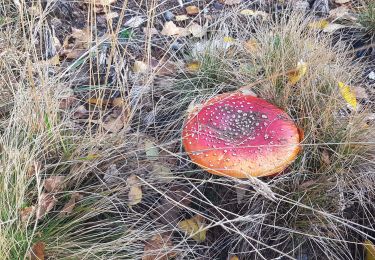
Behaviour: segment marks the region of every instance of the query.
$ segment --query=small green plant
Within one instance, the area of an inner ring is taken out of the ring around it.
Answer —
[[[369,31],[375,33],[375,3],[373,2],[367,2],[366,4],[365,2],[364,10],[359,16],[359,22]]]

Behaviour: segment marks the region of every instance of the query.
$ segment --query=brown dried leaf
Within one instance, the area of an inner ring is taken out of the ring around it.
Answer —
[[[162,31],[161,32],[162,35],[169,36],[186,36],[190,34],[189,30],[186,29],[181,27],[176,26],[172,21],[169,21],[165,23]]]
[[[173,248],[173,244],[171,240],[171,236],[166,234],[155,234],[151,239],[147,240],[145,245],[144,248],[144,254],[143,252],[142,260],[167,260],[173,258],[177,256],[177,253],[170,249]]]
[[[187,13],[187,14],[191,15],[195,15],[199,13],[199,8],[196,6],[191,5],[193,6],[188,6],[185,8]]]
[[[57,200],[53,195],[45,193],[42,193],[40,196],[39,203],[37,207],[36,214],[36,216],[37,220],[38,220],[44,217],[48,212],[52,210],[52,209],[55,205],[57,201]]]
[[[115,107],[126,107],[127,109],[128,105],[128,104],[125,99],[121,97],[116,97],[118,98],[114,98],[112,101],[112,105]]]
[[[206,28],[194,22],[188,27],[188,31],[193,35],[193,37],[199,38],[203,37],[206,33],[207,32]]]
[[[327,165],[331,165],[330,155],[329,154],[327,150],[323,150],[321,156],[321,158],[324,164]]]
[[[38,242],[34,244],[30,250],[29,255],[29,260],[44,260],[45,258],[45,243],[43,242]]]
[[[77,107],[73,114],[73,118],[78,119],[80,119],[87,118],[87,117],[89,113],[89,112],[85,107],[84,105],[81,105]]]
[[[258,44],[256,40],[255,39],[251,39],[244,42],[244,47],[247,52],[252,53],[256,53],[256,52],[258,49]]]
[[[69,97],[65,97],[60,100],[59,101],[59,108],[63,110],[71,108],[73,106],[79,102],[79,100],[74,96],[67,96]]]
[[[155,75],[162,76],[171,75],[176,73],[179,67],[178,64],[167,59],[164,59],[158,60],[154,58],[151,58],[151,63],[153,70],[154,72],[155,70]]]
[[[61,191],[62,189],[62,185],[65,178],[64,176],[52,176],[46,179],[45,179],[44,183],[44,187],[47,192],[52,192]]]
[[[60,51],[60,56],[64,56],[68,59],[75,59],[79,57],[89,48],[91,41],[91,32],[89,28],[88,27],[84,29],[82,29],[72,28],[72,33],[65,38],[63,44],[62,48]]]
[[[113,133],[117,133],[126,126],[129,120],[129,113],[128,109],[124,107],[123,109],[118,111],[120,111],[120,113],[116,115],[115,113],[111,114],[103,123],[102,121],[102,127],[106,130]]]
[[[61,216],[65,216],[71,214],[77,202],[83,198],[83,196],[76,192],[72,193],[70,200],[66,203],[60,213]]]
[[[219,0],[220,3],[227,5],[230,5],[228,6],[233,5],[240,4],[242,1],[243,0]]]
[[[28,178],[31,178],[36,175],[35,174],[41,170],[41,163],[36,161],[35,161],[32,166],[31,164],[27,170],[26,174]]]
[[[35,207],[33,206],[29,207],[27,207],[20,210],[20,218],[22,223],[27,223],[30,218],[31,218],[34,211],[35,211]]]

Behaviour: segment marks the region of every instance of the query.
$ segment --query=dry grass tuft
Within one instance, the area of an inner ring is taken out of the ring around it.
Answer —
[[[46,252],[51,259],[141,259],[146,241],[158,234],[173,234],[173,246],[170,250],[177,253],[179,259],[226,259],[230,253],[246,259],[269,259],[284,256],[287,260],[304,255],[333,259],[349,259],[360,254],[355,250],[366,238],[375,239],[372,223],[374,191],[374,125],[366,122],[368,108],[361,105],[357,112],[349,109],[337,86],[338,80],[354,86],[357,82],[363,65],[355,62],[341,43],[332,43],[330,36],[308,29],[309,19],[295,13],[280,16],[277,22],[256,21],[233,14],[228,15],[219,23],[211,27],[211,36],[204,41],[188,43],[185,57],[172,55],[166,59],[177,64],[175,75],[160,76],[155,70],[142,76],[132,74],[124,60],[127,50],[120,41],[106,39],[111,51],[105,65],[99,63],[103,45],[93,45],[80,65],[74,64],[59,70],[43,62],[49,49],[42,49],[39,45],[48,46],[48,30],[44,31],[43,19],[31,19],[29,15],[20,13],[14,16],[15,21],[2,26],[0,54],[0,84],[7,84],[15,93],[14,108],[8,116],[1,118],[0,233],[0,259],[23,259],[36,241],[46,242]],[[253,85],[253,91],[287,111],[305,132],[303,151],[286,173],[274,178],[247,181],[211,176],[191,163],[181,147],[180,133],[186,111],[193,104],[197,104],[218,93],[235,90],[249,84]],[[77,111],[89,97],[107,97],[122,96],[128,105],[123,129],[115,134],[105,130],[98,122],[107,118],[111,109],[97,105],[87,106],[89,113],[83,118],[76,118]],[[177,227],[177,222],[197,214],[204,218],[208,239],[202,243],[197,243]],[[63,188],[48,193],[57,201],[47,215],[37,219],[37,210],[45,196],[44,180],[56,176],[64,176]],[[138,175],[142,188],[143,196],[140,204],[129,207],[127,178],[133,174]],[[308,64],[307,73],[297,85],[290,85],[285,73],[294,69],[301,59]],[[67,109],[60,109],[61,100],[72,90],[82,99]],[[70,214],[61,214],[66,202],[76,193],[82,196]],[[181,63],[181,58],[200,63],[198,71],[187,71]],[[144,48],[136,49],[150,59],[152,41],[146,41]],[[243,42],[251,39],[255,44],[253,49],[245,49]],[[31,208],[31,213],[28,218],[22,217],[22,212]],[[150,149],[156,149],[156,155],[150,156]],[[222,41],[229,35],[234,41]],[[270,190],[274,197],[268,197]]]

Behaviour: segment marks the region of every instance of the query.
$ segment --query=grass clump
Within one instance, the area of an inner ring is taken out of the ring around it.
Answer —
[[[363,8],[359,16],[359,22],[369,31],[373,33],[375,32],[375,3],[374,3],[371,1],[366,1],[364,4]]]
[[[121,49],[116,42],[112,42],[111,61],[104,66],[115,70],[105,73],[105,82],[99,77],[98,58],[90,55],[87,62],[52,72],[52,66],[46,66],[38,49],[22,36],[21,30],[34,31],[34,24],[20,23],[24,28],[7,28],[14,37],[3,37],[11,47],[14,38],[22,39],[25,47],[8,53],[1,61],[1,77],[18,79],[9,83],[16,89],[13,112],[2,120],[0,194],[0,259],[23,259],[37,241],[45,243],[47,256],[52,259],[139,259],[144,256],[147,243],[156,235],[171,236],[168,251],[175,253],[180,259],[226,259],[233,254],[245,259],[270,259],[280,257],[288,259],[310,254],[323,259],[351,259],[360,255],[358,247],[364,240],[374,238],[372,222],[374,191],[373,187],[375,167],[373,160],[374,125],[367,122],[368,108],[362,105],[355,110],[349,107],[339,92],[338,81],[354,86],[360,77],[362,65],[354,61],[342,43],[332,44],[331,37],[309,29],[309,19],[297,13],[277,16],[277,21],[256,21],[232,13],[211,28],[214,33],[207,39],[188,45],[187,51],[180,56],[168,56],[171,63],[181,64],[182,56],[188,60],[188,65],[178,65],[175,73],[161,76],[153,69],[141,76],[132,74],[124,64]],[[238,90],[245,85],[260,97],[270,101],[286,111],[304,131],[303,149],[298,158],[283,175],[272,178],[241,180],[212,176],[192,164],[181,147],[181,129],[189,106],[196,105],[219,93]],[[87,100],[93,97],[98,99],[109,98],[117,94],[127,105],[123,128],[115,133],[106,130],[104,124],[116,108]],[[179,221],[197,216],[201,216],[207,239],[198,243],[178,227]],[[135,174],[140,181],[143,193],[141,203],[129,206],[129,185],[128,178]],[[288,72],[295,69],[300,60],[307,64],[307,72],[296,85],[288,82]],[[62,110],[63,90],[67,88],[82,99]],[[59,189],[47,191],[45,181],[58,176],[64,178]],[[41,206],[46,203],[46,194],[54,204],[44,216],[37,216]],[[73,196],[78,196],[70,213],[63,212],[65,207]],[[186,69],[190,62],[196,62],[196,69]],[[77,77],[91,77],[96,79],[85,78],[85,85]],[[35,62],[31,69],[27,57]],[[31,211],[25,217],[25,208]],[[156,248],[157,253],[166,249]]]

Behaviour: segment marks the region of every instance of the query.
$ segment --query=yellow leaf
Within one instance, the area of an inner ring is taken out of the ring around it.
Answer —
[[[350,86],[346,85],[342,82],[338,82],[338,84],[340,91],[341,94],[348,104],[354,109],[356,109],[357,105],[356,96],[354,92],[352,91]]]
[[[88,103],[96,106],[100,106],[100,107],[108,105],[109,101],[108,99],[98,98],[90,98],[85,101]]]
[[[237,256],[231,256],[229,260],[239,260],[239,257]]]
[[[56,55],[54,56],[48,60],[48,63],[53,66],[56,66],[60,64],[59,55]]]
[[[309,28],[314,29],[318,29],[322,30],[326,28],[327,26],[328,28],[329,22],[327,20],[323,19],[321,20],[309,23]]]
[[[234,39],[231,37],[227,36],[223,38],[223,41],[226,43],[230,43],[234,42]]]
[[[365,240],[364,245],[365,256],[365,260],[375,260],[375,245],[369,240]]]
[[[181,221],[178,223],[178,227],[187,234],[191,236],[194,240],[198,242],[202,242],[205,241],[206,237],[206,228],[205,230],[204,225],[202,222],[202,217],[196,214],[193,218]]]
[[[288,83],[294,85],[301,80],[304,75],[306,74],[307,70],[307,64],[301,60],[301,61],[297,63],[297,65],[296,69],[292,72],[288,73]]]
[[[141,202],[142,198],[142,192],[141,185],[137,176],[133,174],[127,178],[127,183],[130,188],[128,195],[128,205],[131,206],[135,205]]]
[[[199,70],[201,65],[200,62],[196,61],[194,61],[187,64],[187,69],[191,72],[197,72]]]
[[[244,15],[253,16],[257,13],[254,12],[254,10],[248,9],[243,9],[245,10],[241,10],[240,13],[240,14]]]

